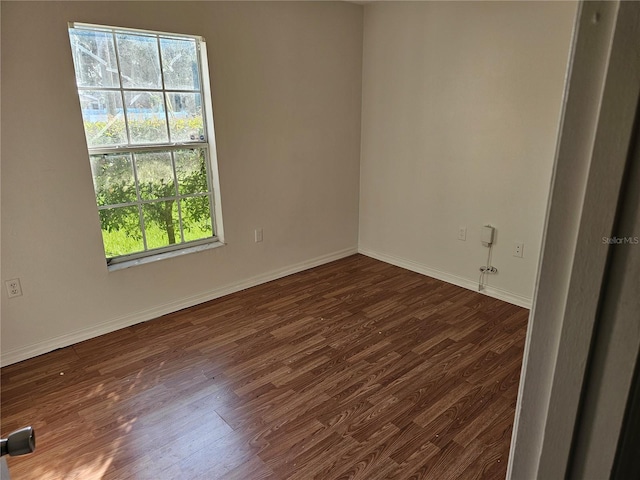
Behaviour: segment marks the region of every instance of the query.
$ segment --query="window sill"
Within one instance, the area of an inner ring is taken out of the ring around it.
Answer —
[[[184,255],[220,247],[226,245],[219,241],[209,243],[185,248],[178,250],[171,251],[132,260],[129,260],[113,264],[107,266],[108,271],[110,272],[155,262]]]

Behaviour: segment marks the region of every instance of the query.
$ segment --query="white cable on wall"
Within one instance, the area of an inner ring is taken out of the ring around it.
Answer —
[[[484,286],[484,277],[487,272],[493,267],[491,267],[492,251],[493,243],[491,243],[488,248],[489,248],[486,266],[480,268],[480,272],[479,283],[478,291],[482,291],[482,290]]]

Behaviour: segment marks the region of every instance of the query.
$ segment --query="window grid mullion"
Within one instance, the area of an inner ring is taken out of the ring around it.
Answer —
[[[207,188],[209,196],[209,203],[212,232],[215,236],[216,233],[215,228],[215,202],[213,192],[213,175],[210,167],[206,167],[207,181]],[[205,159],[209,157],[209,152],[208,148],[204,149]]]
[[[164,110],[168,137],[170,144],[172,141],[172,135],[169,120],[169,115],[167,97],[165,89],[164,71],[164,67],[160,42],[160,38],[156,34],[156,44],[158,51],[158,55],[160,66],[160,75],[163,101],[164,105]]]
[[[132,91],[146,91],[159,92],[163,91],[169,93],[188,93],[199,94],[202,92],[199,90],[188,90],[168,89],[148,88],[142,89],[138,87],[103,87],[90,86],[86,87],[77,87],[78,91],[86,91],[84,90],[94,91],[98,90],[103,91],[110,91],[114,92],[119,91],[123,91],[127,92]]]
[[[204,138],[207,143],[209,142],[208,133],[207,120],[205,112],[204,101],[205,97],[204,92],[204,81],[202,65],[202,53],[201,46],[200,42],[196,42],[196,57],[198,68],[198,75],[199,91],[201,102],[201,108],[203,128],[203,132]]]
[[[172,200],[179,201],[183,199],[195,198],[207,196],[211,196],[212,192],[208,191],[206,192],[202,192],[187,194],[179,194],[175,196],[157,198],[150,200],[142,200],[138,201],[128,202],[117,204],[99,205],[97,210],[105,210],[123,207],[132,206],[142,205],[154,203],[161,201],[168,201]]]
[[[183,226],[183,223],[181,207],[181,199],[182,197],[179,188],[179,184],[177,175],[177,171],[175,161],[175,153],[173,150],[171,153],[171,159],[173,171],[175,190],[176,188],[176,199],[178,210],[178,215],[181,240],[183,244],[185,241]]]
[[[127,144],[131,146],[131,138],[129,130],[129,125],[126,102],[123,89],[119,52],[119,48],[115,32],[112,31],[116,61],[118,77],[119,91],[122,100],[123,116],[125,124],[125,131],[127,138]]]
[[[111,147],[98,147],[88,148],[89,155],[119,154],[126,153],[139,153],[157,151],[193,150],[200,149],[207,150],[209,146],[208,143],[199,142],[197,143],[184,143],[162,144],[136,145],[130,145]]]
[[[213,192],[213,175],[210,164],[206,160],[210,158],[208,133],[207,116],[205,113],[204,103],[202,107],[203,131],[207,145],[203,149],[205,155],[207,181],[207,185],[212,233],[214,236],[217,235],[216,229],[215,202]],[[201,42],[196,42],[199,86],[201,101],[204,102],[205,95],[204,92],[205,87],[204,83],[205,79],[202,66],[203,54]]]
[[[146,236],[146,228],[144,220],[144,216],[142,206],[143,205],[141,196],[140,191],[139,182],[137,172],[137,159],[135,153],[130,153],[133,168],[135,187],[136,185],[136,194],[140,225],[142,233],[144,250],[147,252],[148,248]]]

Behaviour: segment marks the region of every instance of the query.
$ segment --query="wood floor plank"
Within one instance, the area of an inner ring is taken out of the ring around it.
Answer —
[[[505,476],[528,314],[525,309],[360,255],[356,255],[167,315],[1,369],[1,415],[3,435],[30,423],[36,428],[38,443],[35,454],[8,459],[12,474],[16,480],[101,479],[353,479],[499,479]]]

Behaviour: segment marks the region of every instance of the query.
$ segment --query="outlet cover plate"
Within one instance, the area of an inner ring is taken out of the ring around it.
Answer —
[[[22,295],[22,291],[21,287],[20,280],[16,278],[16,279],[7,280],[5,283],[6,285],[8,296],[10,298],[17,297]]]
[[[515,243],[513,252],[513,256],[520,258],[522,258],[523,257],[524,243]]]

